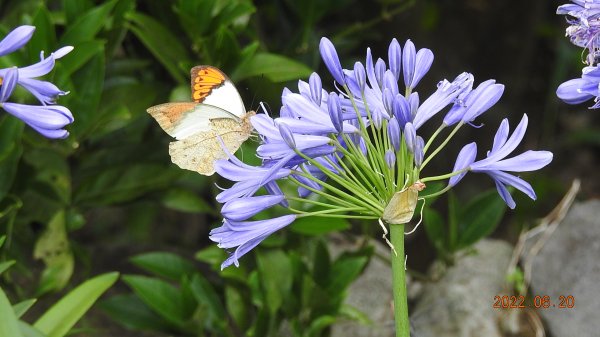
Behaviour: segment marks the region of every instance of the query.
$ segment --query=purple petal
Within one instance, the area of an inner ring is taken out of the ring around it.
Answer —
[[[6,102],[12,94],[18,82],[18,67],[12,67],[8,68],[3,77],[0,77],[0,103]]]
[[[284,195],[262,195],[264,196],[259,196],[236,199],[230,201],[224,204],[221,210],[223,216],[228,219],[236,221],[243,221],[251,217],[264,210],[281,203],[284,199]]]
[[[507,119],[504,119],[502,122],[495,135],[492,149],[489,154],[495,153],[499,149],[504,146],[508,138],[509,130],[509,124]]]
[[[365,68],[362,63],[358,62],[356,62],[354,66],[354,77],[358,86],[360,90],[360,92],[363,92],[365,88],[366,82],[366,72]]]
[[[414,154],[415,153],[416,145],[416,131],[412,123],[411,124],[410,122],[405,124],[404,129],[404,134],[405,142],[410,153]]]
[[[490,171],[486,173],[496,181],[500,182],[505,185],[513,186],[513,187],[529,196],[532,200],[536,200],[536,195],[531,185],[522,179],[518,177],[508,173],[499,171]]]
[[[0,42],[0,56],[2,56],[13,52],[19,49],[25,45],[31,38],[35,30],[34,26],[23,25],[18,27],[14,29],[5,36]]]
[[[19,81],[20,86],[21,85],[35,96],[41,103],[46,104],[54,104],[58,96],[65,95],[68,93],[61,90],[53,84],[49,82],[35,79],[28,78],[24,78]]]
[[[310,90],[311,96],[314,102],[318,105],[320,105],[322,101],[322,91],[323,93],[321,79],[317,73],[312,73],[309,79]]]
[[[551,162],[553,158],[553,154],[548,151],[534,151],[530,150],[514,157],[496,162],[486,166],[485,170],[494,170],[518,172],[534,171],[543,168]],[[478,171],[474,166],[473,171]]]
[[[384,158],[388,168],[392,169],[394,166],[396,162],[396,157],[394,151],[390,150],[387,150],[385,153]]]
[[[581,91],[579,90],[590,82],[580,78],[575,79],[569,80],[563,83],[557,88],[556,95],[567,104],[579,104],[589,100],[595,96]]]
[[[344,76],[338,55],[336,50],[334,46],[330,40],[325,37],[323,37],[320,42],[319,49],[323,60],[326,66],[334,78],[337,83],[344,85],[345,83]]]
[[[328,110],[331,121],[335,129],[339,133],[341,133],[343,129],[342,124],[343,124],[341,107],[338,95],[334,93],[331,93],[328,98]],[[351,126],[349,123],[345,125]]]
[[[393,117],[389,120],[388,127],[388,134],[390,141],[392,145],[396,151],[399,151],[400,147],[400,128],[398,123],[395,117]]]
[[[461,150],[458,155],[452,172],[457,172],[462,170],[470,166],[474,162],[477,152],[477,146],[475,141],[464,146]],[[467,172],[463,172],[450,178],[449,183],[450,186],[454,186],[465,176]]]
[[[525,134],[527,127],[528,122],[528,118],[526,114],[524,114],[523,118],[513,133],[502,147],[498,149],[494,153],[489,153],[488,157],[480,161],[473,164],[472,167],[480,169],[485,167],[490,164],[498,161],[504,158],[508,155],[519,145],[523,138]]]
[[[399,79],[401,68],[402,56],[400,44],[398,43],[397,39],[394,38],[391,42],[388,49],[388,62],[390,69],[395,78],[397,82]]]
[[[411,84],[415,71],[416,52],[415,47],[411,40],[407,40],[404,47],[404,51],[402,55],[403,64],[402,67],[405,85],[407,88],[411,88]]]
[[[239,266],[238,259],[255,247],[267,237],[280,229],[289,225],[296,219],[296,215],[286,215],[266,220],[239,222],[225,220],[222,226],[211,231],[209,238],[218,243],[219,247],[224,248],[230,248],[237,247],[233,254],[221,264],[222,270],[232,264]]]
[[[410,84],[410,88],[415,88],[423,77],[429,70],[434,60],[434,56],[431,50],[424,48],[418,51],[416,55],[416,59],[415,68]]]
[[[284,123],[277,123],[278,128],[284,142],[288,145],[290,149],[296,149],[296,143],[294,135],[288,126]]]
[[[467,99],[466,104],[466,109],[462,119],[463,122],[468,123],[472,121],[495,104],[496,104],[502,95],[504,90],[504,85],[496,84],[494,80],[489,80],[482,83],[475,89],[471,93]]]
[[[510,193],[504,184],[503,184],[497,180],[494,179],[495,184],[498,192],[500,196],[505,202],[509,208],[514,209],[516,206],[516,204]]]

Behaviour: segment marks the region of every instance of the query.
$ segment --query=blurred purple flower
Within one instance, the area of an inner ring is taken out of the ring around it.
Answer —
[[[567,21],[570,25],[566,30],[566,36],[569,37],[571,42],[577,46],[588,49],[588,54],[586,59],[586,63],[591,66],[595,65],[598,61],[600,46],[600,2],[596,0],[572,0],[573,4],[568,4],[562,5],[557,8],[557,15],[567,15]]]
[[[595,104],[589,108],[592,109],[600,108],[600,68],[597,66],[590,66],[582,68],[582,77],[580,78],[568,80],[559,86],[556,93],[559,98],[568,104],[579,104],[594,98]]]

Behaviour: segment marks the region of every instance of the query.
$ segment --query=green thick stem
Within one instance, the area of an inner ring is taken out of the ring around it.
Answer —
[[[392,266],[392,272],[394,308],[394,312],[396,337],[410,337],[410,329],[408,316],[407,295],[406,290],[405,267],[404,240],[404,224],[392,224],[390,227],[390,232],[391,242],[395,250],[392,250],[391,254]]]

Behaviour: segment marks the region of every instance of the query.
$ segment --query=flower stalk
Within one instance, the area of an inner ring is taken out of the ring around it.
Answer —
[[[404,224],[392,224],[390,227],[390,240],[395,252],[391,252],[392,276],[392,284],[394,307],[394,314],[396,337],[410,337],[410,329],[408,311],[405,269],[404,236]]]

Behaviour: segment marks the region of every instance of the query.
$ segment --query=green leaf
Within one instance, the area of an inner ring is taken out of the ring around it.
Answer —
[[[310,326],[309,326],[307,335],[310,336],[319,336],[322,331],[336,322],[336,318],[332,316],[326,315],[319,317],[311,322]]]
[[[313,260],[313,279],[319,286],[325,287],[329,281],[331,266],[330,255],[327,246],[323,240],[318,240],[315,249]]]
[[[188,314],[185,310],[184,303],[180,291],[170,284],[159,279],[135,275],[125,275],[123,280],[134,292],[139,298],[155,312],[168,321],[180,327],[183,326]]]
[[[10,303],[3,290],[0,287],[0,316],[1,320],[0,329],[0,337],[21,337],[23,336],[20,331],[17,318]]]
[[[1,274],[17,262],[14,260],[10,260],[8,261],[7,261],[0,263],[0,274]]]
[[[196,269],[191,262],[175,254],[166,252],[152,252],[135,256],[129,259],[133,264],[157,276],[163,277],[175,281],[180,281],[184,276],[193,274]]]
[[[50,291],[56,291],[62,289],[68,282],[73,272],[74,266],[74,258],[70,248],[67,236],[65,224],[65,214],[64,210],[59,210],[52,218],[48,224],[46,229],[36,242],[34,249],[34,258],[43,260],[46,267],[41,277],[39,286],[37,292],[38,296]]]
[[[111,318],[127,328],[131,329],[148,330],[168,332],[171,325],[161,317],[156,314],[145,305],[138,297],[133,294],[129,294],[123,295],[114,296],[106,300],[99,303],[100,307],[108,313]]]
[[[70,95],[68,96],[70,100],[69,106],[77,121],[71,128],[74,137],[79,138],[99,126],[95,123],[103,116],[99,116],[97,112],[104,84],[105,66],[105,59],[103,53],[96,53],[86,65],[73,74],[72,79],[73,81]]]
[[[0,172],[3,172],[0,175],[0,200],[2,200],[11,187],[16,174],[20,158],[22,153],[21,136],[24,124],[15,117],[4,114],[0,116]]]
[[[194,274],[190,283],[190,288],[194,297],[200,306],[206,311],[209,321],[217,323],[221,328],[225,328],[225,324],[218,324],[226,322],[222,320],[227,314],[224,307],[215,290],[211,284],[205,278],[198,274]]]
[[[214,207],[209,206],[205,200],[199,197],[191,191],[180,188],[171,188],[162,196],[162,203],[168,208],[182,212],[193,213],[209,213],[214,210]]]
[[[222,249],[213,244],[208,246],[205,248],[199,251],[195,254],[195,259],[199,261],[204,262],[212,266],[219,266],[227,257],[226,252]]]
[[[21,321],[19,321],[19,328],[23,336],[24,337],[46,337],[43,333],[29,324],[25,322]]]
[[[333,264],[330,273],[330,282],[328,288],[333,297],[343,293],[348,286],[358,277],[366,265],[369,261],[369,257],[372,252],[372,248],[368,251],[361,252],[350,254],[342,254]]]
[[[461,213],[460,218],[458,240],[458,248],[464,248],[472,245],[484,237],[491,234],[499,224],[506,210],[506,205],[503,200],[499,197],[495,189],[479,195],[469,202]]]
[[[265,77],[274,82],[283,82],[293,80],[300,78],[306,78],[311,74],[312,70],[304,64],[286,57],[279,55],[267,53],[257,53],[250,59],[241,65],[231,74],[231,78],[235,81],[239,81],[246,78],[265,75]]]
[[[6,239],[6,235],[2,235],[1,237],[0,235],[0,248],[2,247]]]
[[[93,57],[97,54],[104,52],[104,48],[105,42],[97,40],[89,40],[91,41],[80,42],[70,53],[63,57],[60,61],[60,76],[68,77],[82,67]]]
[[[162,64],[169,72],[178,83],[186,83],[188,80],[188,72],[181,69],[181,65],[189,64],[189,57],[187,51],[180,42],[180,38],[172,34],[170,30],[157,20],[147,15],[132,12],[125,16],[130,20],[132,25],[130,29]]]
[[[17,318],[19,318],[24,314],[36,303],[37,299],[28,299],[13,305],[13,309]]]
[[[352,306],[344,304],[340,308],[339,315],[350,319],[363,325],[368,326],[373,326],[373,322],[367,314],[363,312]]]
[[[83,15],[77,18],[73,23],[68,25],[66,30],[61,39],[61,45],[75,45],[81,42],[92,40],[97,33],[105,26],[108,20],[110,12],[118,0],[113,0],[96,7],[94,7]]]
[[[232,318],[236,325],[243,331],[247,327],[249,319],[248,306],[245,302],[242,294],[240,289],[230,286],[225,286],[225,299],[227,311]]]
[[[71,291],[48,310],[35,322],[34,327],[42,332],[48,337],[61,337],[66,335],[69,331],[77,322],[89,309],[103,293],[117,281],[119,274],[115,272],[100,275],[86,281]]]
[[[449,248],[445,245],[447,233],[446,232],[446,227],[443,219],[439,212],[427,206],[424,211],[423,217],[425,218],[423,220],[424,224],[426,233],[430,241],[439,253],[446,252]]]
[[[166,187],[179,176],[178,170],[167,170],[163,165],[153,164],[132,164],[127,166],[108,168],[94,175],[87,176],[76,191],[74,199],[79,204],[95,204],[108,205],[132,200],[152,191]]]
[[[282,250],[268,250],[257,252],[257,259],[258,269],[262,287],[266,298],[266,303],[273,317],[283,303],[284,298],[288,296],[293,282],[292,275],[292,267],[290,258]]]
[[[53,25],[51,15],[45,6],[39,6],[31,24],[37,28],[31,39],[27,45],[28,54],[31,62],[35,62],[39,61],[39,55],[40,51],[45,51],[45,53],[53,52],[56,45],[56,36],[54,24]]]
[[[289,228],[293,231],[305,235],[309,235],[320,236],[332,232],[338,231],[342,231],[350,228],[350,224],[347,219],[339,218],[310,217],[309,217],[302,217],[304,218],[299,218],[294,221]]]
[[[63,8],[66,18],[66,23],[70,24],[77,20],[76,19],[80,17],[91,8],[94,6],[91,0],[63,0]]]

